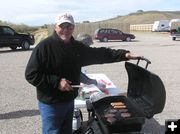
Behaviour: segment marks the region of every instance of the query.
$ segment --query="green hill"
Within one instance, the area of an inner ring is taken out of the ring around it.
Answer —
[[[0,25],[4,25],[9,26],[15,30],[16,32],[20,32],[23,33],[23,32],[27,33],[27,32],[31,33],[39,29],[41,27],[34,27],[36,26],[32,27],[34,26],[29,26],[25,24],[17,24],[13,23],[0,20]]]
[[[127,15],[123,16],[117,16],[117,17],[106,20],[101,21],[97,22],[94,23],[105,22],[114,23],[118,22],[122,23],[137,24],[151,24],[155,22],[153,21],[162,20],[168,20],[180,18],[180,11],[140,11],[142,12],[131,13]]]

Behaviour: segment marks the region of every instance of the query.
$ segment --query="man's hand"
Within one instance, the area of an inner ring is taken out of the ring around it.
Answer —
[[[73,89],[70,84],[72,83],[72,82],[64,78],[62,78],[59,83],[59,88],[58,86],[59,90],[64,91],[72,91]]]
[[[130,52],[129,52],[125,54],[125,57],[129,60],[142,59],[143,57],[144,56],[137,55]]]

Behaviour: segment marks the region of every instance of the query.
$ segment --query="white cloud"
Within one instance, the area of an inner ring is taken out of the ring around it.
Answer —
[[[55,15],[61,12],[71,12],[74,17],[75,21],[86,21],[84,20],[94,21],[101,20],[118,16],[119,15],[123,15],[128,14],[132,12],[136,12],[138,10],[177,10],[179,9],[178,5],[180,4],[179,0],[150,0],[152,1],[146,0],[137,0],[139,1],[131,0],[114,0],[110,1],[98,0],[82,0],[84,1],[76,0],[16,0],[18,1],[12,0],[1,0],[1,5],[0,20],[13,22],[16,23],[23,23],[31,25],[39,25],[47,23],[53,23]]]

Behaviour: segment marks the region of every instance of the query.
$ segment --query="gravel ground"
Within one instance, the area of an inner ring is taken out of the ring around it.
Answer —
[[[0,48],[0,75],[2,80],[0,82],[0,134],[41,134],[41,124],[39,112],[37,106],[36,93],[34,87],[27,83],[24,77],[24,73],[27,62],[32,51],[23,51],[19,50],[13,51],[7,48]],[[180,62],[178,62],[178,57],[180,57],[180,41],[172,41],[168,34],[164,33],[134,33],[137,37],[135,41],[129,42],[118,42],[116,41],[104,43],[100,43],[97,41],[94,42],[94,47],[99,47],[103,46],[112,48],[116,49],[120,48],[127,49],[135,53],[142,55],[151,60],[152,64],[147,68],[152,72],[159,75],[164,83],[166,90],[166,104],[164,109],[162,113],[155,115],[151,120],[147,120],[146,124],[143,129],[147,132],[152,134],[157,133],[162,133],[162,129],[165,123],[165,119],[175,119],[180,118],[180,98]],[[127,86],[127,74],[124,67],[124,63],[122,62],[120,63],[106,64],[100,65],[96,65],[85,67],[88,73],[105,73],[114,83],[117,87],[121,89],[126,90]],[[156,126],[153,131],[158,130],[155,132],[150,131],[152,124]],[[157,128],[157,123],[161,127]],[[144,66],[144,62],[142,62],[142,66]]]

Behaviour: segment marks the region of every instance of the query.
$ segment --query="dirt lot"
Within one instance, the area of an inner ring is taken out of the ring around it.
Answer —
[[[0,50],[0,77],[1,75],[0,87],[0,134],[40,134],[41,132],[40,116],[37,107],[35,88],[26,82],[24,78],[24,73],[27,62],[32,51],[23,51],[19,50],[15,51],[10,51],[12,50],[4,48]],[[165,123],[165,119],[175,119],[180,118],[180,111],[179,113],[180,105],[180,64],[178,60],[180,56],[180,41],[172,41],[168,34],[164,33],[134,33],[137,37],[135,41],[129,42],[117,42],[117,41],[105,43],[100,43],[97,41],[94,42],[94,47],[99,47],[103,46],[108,47],[115,49],[121,48],[126,49],[144,56],[149,59],[153,63],[147,68],[152,72],[159,75],[164,83],[166,90],[166,104],[164,109],[162,113],[155,115],[154,118],[146,123],[150,125],[154,123],[159,125],[161,127],[153,129],[159,129],[155,132],[149,131],[149,133],[164,133],[162,129]],[[100,65],[96,65],[85,67],[88,73],[104,73],[113,81],[116,86],[122,90],[126,90],[127,86],[127,74],[124,67],[124,63],[122,62],[120,63],[106,64]],[[144,129],[152,129],[147,124]],[[141,65],[144,66],[144,63]]]

